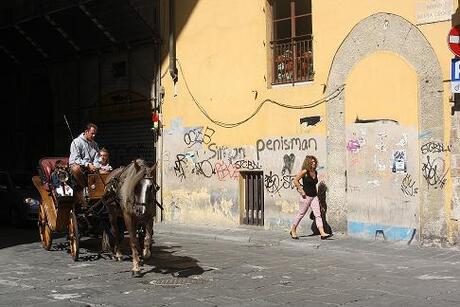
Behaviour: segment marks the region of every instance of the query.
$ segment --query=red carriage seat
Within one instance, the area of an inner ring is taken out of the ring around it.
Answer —
[[[39,160],[39,166],[42,171],[44,178],[45,182],[44,183],[48,190],[48,185],[51,181],[51,175],[53,171],[55,168],[55,163],[59,160],[63,161],[63,163],[68,164],[68,157],[46,157]]]

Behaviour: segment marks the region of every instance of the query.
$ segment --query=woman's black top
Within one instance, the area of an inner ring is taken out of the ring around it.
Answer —
[[[302,179],[303,189],[305,191],[306,195],[310,197],[314,197],[317,196],[317,190],[316,186],[318,182],[317,173],[315,170],[315,178],[312,178],[308,170],[305,175],[304,175]]]

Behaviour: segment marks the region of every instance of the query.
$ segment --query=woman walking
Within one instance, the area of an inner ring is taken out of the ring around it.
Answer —
[[[318,183],[317,172],[316,170],[318,162],[316,157],[309,155],[307,155],[302,165],[302,169],[296,176],[294,179],[294,185],[296,186],[297,190],[301,196],[299,204],[299,210],[293,221],[293,224],[290,231],[291,239],[299,239],[296,232],[298,225],[311,205],[316,224],[321,236],[321,239],[326,239],[332,236],[324,231],[323,222],[321,216],[320,208],[316,184]],[[300,179],[302,179],[302,184],[299,183]]]

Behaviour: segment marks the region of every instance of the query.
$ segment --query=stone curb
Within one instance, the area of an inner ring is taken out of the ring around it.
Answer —
[[[254,230],[246,228],[224,229],[211,226],[204,227],[191,225],[164,223],[154,225],[154,229],[156,233],[164,234],[188,236],[196,236],[213,240],[230,241],[244,243],[261,244],[271,246],[305,247],[319,248],[321,241],[316,237],[312,240],[292,240],[287,232],[276,231],[272,230],[260,229]]]
[[[188,224],[177,224],[170,222],[155,223],[154,229],[155,233],[186,236],[195,236],[212,240],[221,241],[230,241],[244,243],[259,244],[269,246],[281,246],[290,248],[311,249],[327,248],[333,250],[340,250],[344,252],[351,252],[359,250],[363,252],[371,252],[377,247],[389,248],[399,250],[425,249],[434,254],[448,252],[453,252],[457,253],[459,249],[457,246],[449,247],[443,247],[439,246],[433,247],[429,247],[418,245],[414,245],[408,246],[406,243],[400,242],[368,240],[357,238],[350,238],[346,234],[338,232],[334,234],[333,240],[329,241],[322,241],[316,236],[313,237],[301,235],[300,240],[292,240],[287,231],[283,231],[260,228],[250,228],[253,226],[235,226],[235,228],[225,228],[212,225],[203,226]]]

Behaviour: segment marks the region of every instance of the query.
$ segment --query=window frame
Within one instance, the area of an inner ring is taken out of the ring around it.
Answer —
[[[270,69],[271,73],[270,84],[274,85],[293,84],[303,82],[313,81],[314,77],[313,62],[313,50],[312,46],[313,38],[313,13],[311,0],[289,0],[289,16],[276,19],[276,4],[277,0],[268,0],[269,12],[267,26],[269,30],[270,50],[269,54],[270,58]],[[310,20],[310,33],[297,35],[297,28],[296,21],[303,16]],[[290,20],[290,37],[278,38],[277,23]],[[298,1],[310,1],[309,11],[296,15],[296,5]]]

